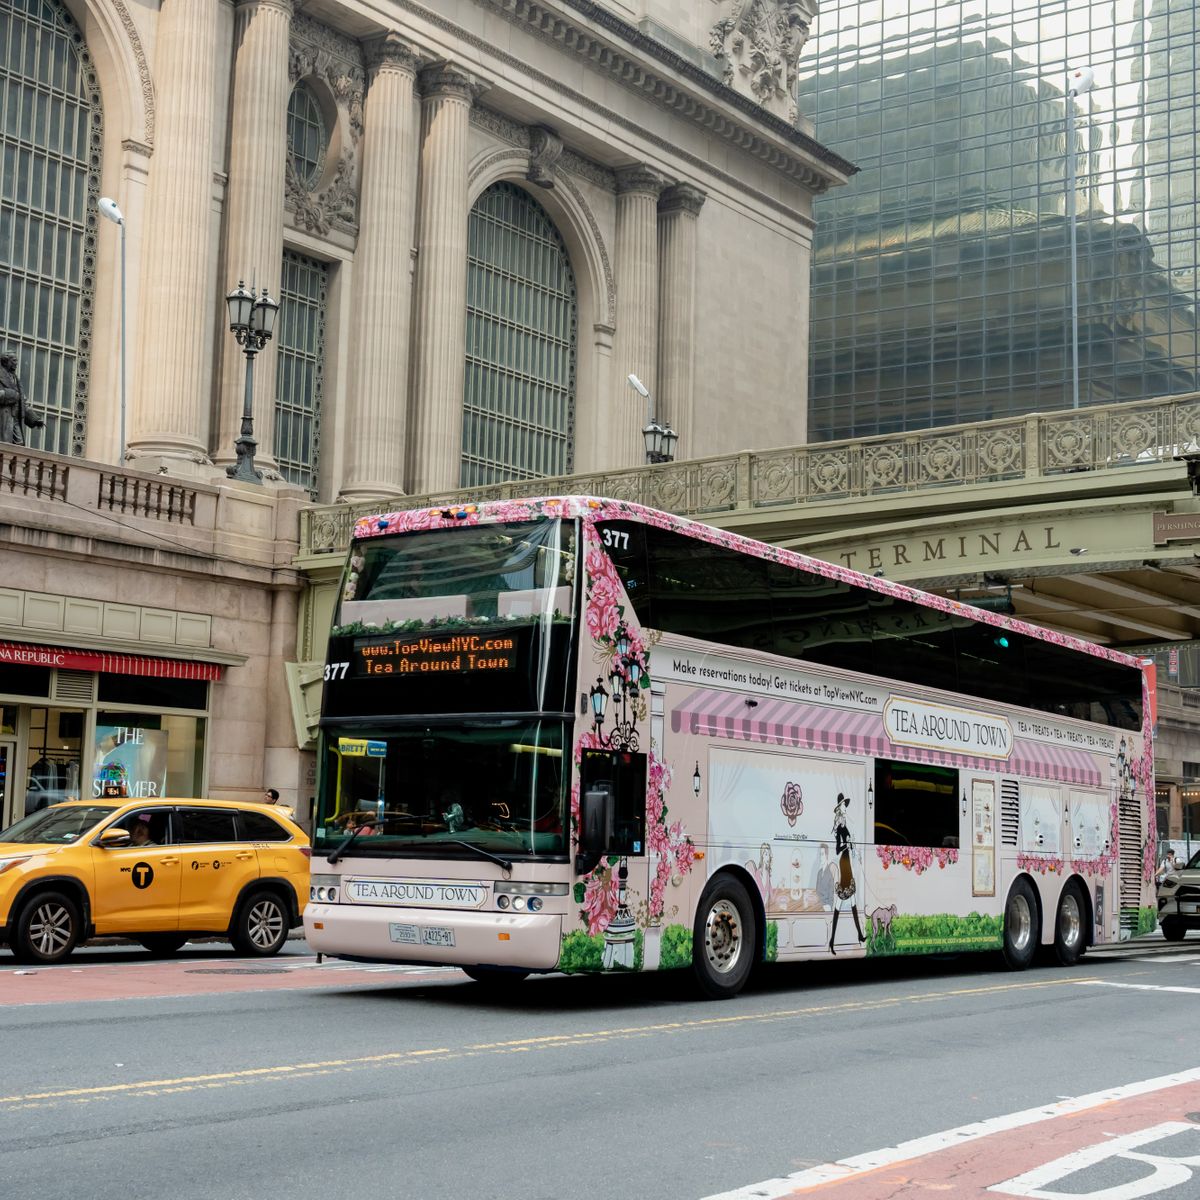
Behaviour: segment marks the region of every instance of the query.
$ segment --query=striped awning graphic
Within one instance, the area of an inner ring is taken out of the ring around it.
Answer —
[[[672,731],[726,739],[843,754],[884,757],[902,761],[930,763],[992,773],[1013,774],[1100,787],[1103,781],[1092,755],[1082,751],[1017,738],[1008,760],[893,743],[886,735],[881,714],[768,698],[759,699],[740,693],[696,689],[671,711]]]
[[[8,642],[0,642],[0,665],[38,666],[186,680],[212,681],[220,679],[223,667],[219,664],[154,656]]]

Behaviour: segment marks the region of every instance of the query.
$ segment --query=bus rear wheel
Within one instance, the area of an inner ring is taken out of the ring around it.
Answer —
[[[1178,942],[1183,940],[1186,934],[1186,927],[1179,918],[1169,917],[1162,920],[1161,927],[1164,939],[1170,942]]]
[[[1032,962],[1038,945],[1037,914],[1037,902],[1032,888],[1026,879],[1020,878],[1015,881],[1009,894],[1005,909],[1003,937],[1003,953],[1006,964],[1011,970],[1025,970]]]
[[[739,881],[731,876],[719,876],[706,888],[697,910],[693,933],[693,973],[702,992],[710,999],[730,999],[742,990],[753,967],[756,942],[755,914],[747,891]]]
[[[1086,908],[1080,885],[1072,879],[1064,888],[1058,901],[1055,931],[1055,953],[1059,963],[1064,966],[1075,966],[1086,950]]]

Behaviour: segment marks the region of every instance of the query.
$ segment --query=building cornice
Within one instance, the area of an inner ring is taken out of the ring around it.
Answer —
[[[623,86],[682,116],[712,136],[738,148],[802,187],[819,194],[857,172],[855,166],[801,130],[772,115],[707,72],[591,0],[557,0],[553,9],[537,0],[475,0],[479,4],[526,31],[585,61],[591,69],[607,75]],[[621,118],[592,99],[531,68],[528,61],[504,51],[415,0],[395,0],[407,12],[481,50],[492,59],[522,72],[645,138],[649,136],[644,126]],[[678,145],[651,138],[656,142],[678,154]]]

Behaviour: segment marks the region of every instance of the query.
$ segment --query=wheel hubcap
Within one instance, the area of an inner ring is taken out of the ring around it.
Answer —
[[[272,901],[262,901],[252,907],[248,920],[248,934],[253,944],[260,949],[268,949],[278,941],[283,928],[283,916],[278,906]]]
[[[707,963],[717,973],[726,974],[734,970],[742,953],[742,936],[741,917],[736,907],[723,898],[714,904],[706,919],[704,933],[704,947]]]
[[[1072,893],[1062,897],[1059,916],[1059,923],[1061,942],[1068,948],[1073,949],[1080,941],[1082,934],[1082,916],[1080,910],[1078,898]]]
[[[1010,900],[1006,919],[1011,943],[1016,950],[1023,951],[1030,943],[1032,936],[1032,917],[1028,899],[1023,895],[1015,895]]]
[[[29,930],[29,940],[39,955],[50,958],[63,952],[70,942],[72,927],[71,915],[66,908],[58,904],[45,904],[38,907],[30,921]]]

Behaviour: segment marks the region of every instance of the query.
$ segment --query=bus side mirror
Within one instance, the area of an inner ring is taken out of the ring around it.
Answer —
[[[609,781],[599,781],[581,795],[578,849],[575,861],[575,874],[587,874],[596,866],[611,844],[614,823],[616,798],[613,786]]]

